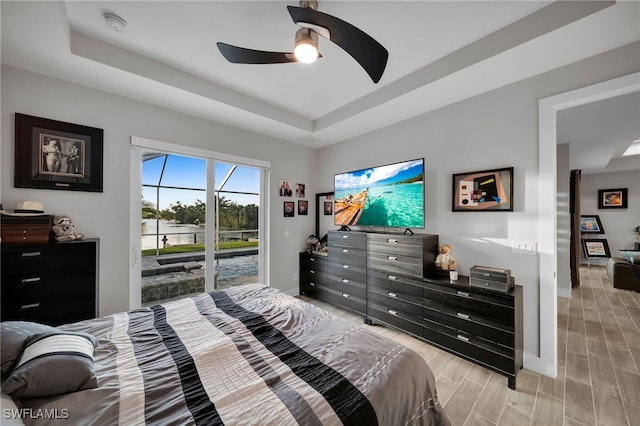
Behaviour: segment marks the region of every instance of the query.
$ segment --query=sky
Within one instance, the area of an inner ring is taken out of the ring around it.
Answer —
[[[191,190],[161,189],[159,209],[164,209],[179,200],[184,206],[194,204],[196,200],[206,201],[206,160],[195,158],[173,155],[169,155],[163,175],[161,185],[166,186],[196,188],[201,190]],[[244,166],[238,166],[231,177],[224,186],[224,190],[233,191],[252,192],[259,193],[260,169]],[[160,177],[165,157],[160,157],[144,161],[142,165],[142,184],[156,185]],[[255,195],[223,194],[224,197],[242,205],[251,204],[259,205],[259,197]],[[217,189],[233,165],[224,163],[216,163],[215,177]],[[156,189],[143,186],[142,191],[143,199],[156,204]]]

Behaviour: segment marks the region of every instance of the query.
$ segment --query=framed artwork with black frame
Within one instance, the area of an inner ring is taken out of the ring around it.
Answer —
[[[18,188],[31,188],[99,192],[103,192],[103,129],[15,113],[15,143],[14,186]]]
[[[580,229],[581,233],[586,234],[604,234],[605,232],[599,217],[598,215],[581,215],[580,222]]]
[[[603,258],[607,258],[611,257],[609,247],[606,239],[590,239],[586,238],[582,239],[582,243],[584,252],[586,257]]]
[[[308,201],[306,200],[299,200],[298,203],[298,215],[307,215],[308,213]]]
[[[614,189],[603,189],[598,191],[598,209],[624,209],[628,207],[628,203],[627,196],[628,188],[618,188]]]
[[[513,181],[514,167],[488,170],[453,174],[452,203],[452,211],[456,212],[467,211],[513,211],[514,207],[513,192]]]
[[[283,216],[286,217],[294,217],[295,215],[295,203],[292,201],[285,201],[283,207]]]

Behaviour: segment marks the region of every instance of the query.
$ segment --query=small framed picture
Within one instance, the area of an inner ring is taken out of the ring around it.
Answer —
[[[307,215],[308,213],[308,201],[306,200],[299,200],[298,203],[298,215]]]
[[[627,196],[627,188],[619,188],[615,189],[603,189],[598,191],[598,209],[623,209],[627,208],[628,203]]]
[[[609,247],[606,239],[582,239],[583,249],[586,257],[607,258],[611,257]]]
[[[305,198],[305,184],[296,183],[296,197],[299,198]]]
[[[598,215],[581,215],[580,224],[580,229],[581,233],[586,234],[604,234],[605,232],[599,217]]]
[[[333,213],[333,202],[331,201],[325,201],[324,204],[324,215],[332,215]]]
[[[286,180],[279,180],[279,195],[282,196],[288,197],[292,197],[293,193],[292,188],[292,184],[290,181]]]
[[[295,213],[294,208],[295,210],[295,203],[292,201],[286,201],[284,202],[283,215],[285,217],[294,217]]]

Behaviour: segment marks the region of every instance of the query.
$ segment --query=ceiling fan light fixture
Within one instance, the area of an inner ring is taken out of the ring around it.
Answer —
[[[306,63],[312,63],[319,57],[318,48],[318,37],[315,32],[307,28],[301,28],[296,33],[295,40],[294,55],[299,62]]]

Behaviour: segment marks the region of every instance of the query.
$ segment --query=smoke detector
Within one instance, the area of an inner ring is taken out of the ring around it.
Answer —
[[[115,14],[106,12],[108,13],[104,13],[104,17],[106,24],[116,32],[122,33],[126,31],[127,25],[126,21],[119,16]]]

